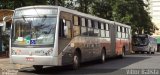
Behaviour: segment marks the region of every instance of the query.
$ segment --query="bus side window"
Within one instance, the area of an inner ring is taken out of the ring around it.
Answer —
[[[63,29],[64,26],[63,19],[60,19],[59,22],[59,37],[64,37],[64,32],[63,34],[64,30],[63,31],[64,27]]]
[[[73,36],[76,36],[80,35],[81,31],[80,33],[80,25],[81,23],[80,22],[81,20],[79,16],[73,16],[73,25],[74,23],[73,28]]]
[[[65,31],[65,35],[67,38],[71,38],[71,21],[66,20],[66,23],[64,31],[65,29],[64,33]]]
[[[59,37],[67,38],[71,38],[71,29],[70,26],[71,28],[70,23],[71,25],[70,21],[67,21],[63,19],[60,19],[59,24]]]

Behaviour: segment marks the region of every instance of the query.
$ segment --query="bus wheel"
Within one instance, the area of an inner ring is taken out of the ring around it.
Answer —
[[[141,54],[144,54],[144,51],[141,51]]]
[[[147,54],[151,54],[153,52],[149,51],[148,50]]]
[[[101,62],[104,63],[105,63],[106,59],[106,55],[105,50],[102,50],[101,55]]]
[[[154,54],[154,52],[150,52],[153,54]]]
[[[151,54],[151,47],[148,52],[147,53],[147,54]]]
[[[123,58],[125,55],[125,51],[124,53],[125,49],[123,48],[122,50],[122,54],[118,57]]]
[[[153,52],[151,52],[151,54],[155,54],[155,48]]]
[[[77,51],[74,53],[73,60],[73,69],[78,69],[80,65],[80,56],[78,52]]]
[[[33,65],[34,69],[37,71],[42,71],[43,67],[42,65]]]
[[[139,54],[139,52],[137,51],[135,51],[135,54]]]

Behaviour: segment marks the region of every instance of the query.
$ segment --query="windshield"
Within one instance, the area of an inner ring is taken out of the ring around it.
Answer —
[[[137,37],[133,38],[133,45],[138,46],[144,46],[148,45],[149,41],[147,37]]]
[[[13,23],[12,32],[12,44],[15,45],[50,45],[54,43],[55,28],[56,26],[56,17],[49,17],[45,16],[43,17],[37,17],[33,18],[33,17],[31,18],[25,17],[14,19]]]

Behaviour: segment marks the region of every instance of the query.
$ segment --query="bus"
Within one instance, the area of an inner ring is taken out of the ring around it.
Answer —
[[[73,65],[73,68],[76,69],[80,66],[80,63],[89,61],[99,59],[102,61],[100,62],[105,62],[106,58],[110,57],[117,56],[123,57],[125,53],[129,52],[131,47],[131,27],[127,25],[116,22],[103,19],[98,17],[83,13],[79,12],[75,10],[68,9],[64,7],[58,6],[54,6],[42,5],[40,6],[31,6],[23,7],[15,9],[15,11],[13,17],[13,21],[11,29],[10,48],[10,57],[11,63],[16,64],[28,64],[33,65],[33,67],[37,70],[42,69],[44,65],[45,66],[54,66]]]
[[[141,34],[143,35],[134,35],[132,39],[133,41],[133,52],[134,50],[136,54],[137,53],[141,52],[142,53],[147,52],[149,54],[154,54],[157,50],[157,41],[154,37],[150,37],[152,36],[145,34]]]

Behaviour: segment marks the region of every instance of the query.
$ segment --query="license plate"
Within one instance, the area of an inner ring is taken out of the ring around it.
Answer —
[[[34,58],[32,57],[26,57],[26,61],[33,62],[34,62]]]

